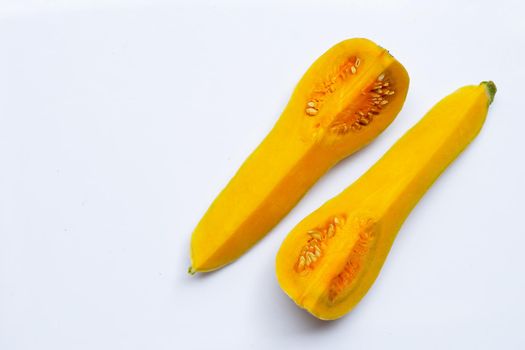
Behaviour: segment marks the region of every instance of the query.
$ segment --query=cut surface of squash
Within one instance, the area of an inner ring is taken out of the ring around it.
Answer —
[[[440,174],[478,134],[485,120],[489,105],[493,99],[496,89],[492,82],[484,82],[477,86],[466,86],[446,97],[437,104],[412,128],[372,167],[352,185],[301,221],[284,240],[276,258],[276,273],[280,286],[291,299],[320,319],[330,320],[338,318],[350,311],[362,298],[376,279],[398,232],[402,224],[412,209]]]
[[[384,49],[366,39],[349,39],[334,46],[324,54],[309,68],[296,87],[287,106],[271,131],[244,163],[211,205],[193,232],[191,243],[191,262],[190,273],[210,271],[232,262],[257,242],[288,213],[309,188],[332,166],[368,143],[385,129],[393,120],[403,105],[408,90],[409,80],[406,70]]]

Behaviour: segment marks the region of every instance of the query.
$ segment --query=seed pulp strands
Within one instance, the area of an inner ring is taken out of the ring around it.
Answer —
[[[305,109],[306,115],[313,117],[317,115],[321,106],[328,96],[336,90],[349,75],[355,75],[361,63],[361,59],[358,57],[352,56],[340,66],[336,72],[330,75],[321,83],[316,87],[311,98],[307,101]]]

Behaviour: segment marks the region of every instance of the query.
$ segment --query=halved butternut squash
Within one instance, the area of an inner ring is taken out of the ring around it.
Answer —
[[[337,44],[320,57],[308,70],[297,85],[289,102],[275,126],[260,145],[247,159],[235,175],[211,205],[193,233],[191,243],[191,262],[190,273],[214,270],[236,259],[260,239],[283,218],[319,177],[339,161],[365,145],[378,135],[392,122],[404,103],[409,83],[407,72],[386,50],[365,39],[350,39]]]
[[[496,91],[495,85],[491,82],[485,82],[479,85],[463,87],[439,102],[382,157],[377,163],[352,185],[301,221],[284,240],[276,258],[276,274],[281,287],[297,304],[320,319],[331,320],[341,317],[353,308],[362,298],[376,279],[398,232],[402,224],[412,209],[440,174],[476,136],[483,125],[488,109]]]

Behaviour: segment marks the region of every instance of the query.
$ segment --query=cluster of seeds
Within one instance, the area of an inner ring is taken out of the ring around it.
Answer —
[[[325,98],[326,95],[335,91],[335,87],[336,83],[344,80],[350,75],[355,75],[359,66],[360,66],[361,62],[360,58],[356,57],[352,57],[343,63],[339,68],[335,74],[329,77],[314,91],[314,96],[306,103],[305,112],[307,115],[312,117],[317,115],[319,111],[319,107]]]
[[[392,88],[392,84],[383,72],[376,80],[367,93],[367,99],[362,108],[356,111],[350,113],[350,115],[340,118],[335,118],[338,120],[332,124],[331,129],[334,133],[342,135],[350,131],[359,131],[365,126],[370,124],[373,120],[389,102],[389,96],[395,95],[395,91]]]
[[[346,79],[351,73],[353,75],[357,73],[357,70],[360,65],[361,61],[360,58],[356,57],[352,57],[341,66],[338,74],[340,79],[342,80]]]
[[[308,239],[305,245],[302,249],[296,264],[296,271],[300,273],[314,268],[316,263],[322,256],[322,254],[328,240],[335,236],[336,232],[345,224],[345,216],[334,216],[323,225],[307,232]]]
[[[331,281],[328,294],[329,299],[333,301],[344,289],[350,285],[360,271],[368,252],[369,252],[374,239],[373,225],[369,225],[360,232],[358,239],[354,245],[342,271],[335,277]]]
[[[317,107],[318,103],[319,102],[315,100],[311,100],[307,102],[307,107],[305,111],[307,115],[312,116],[313,116],[317,115],[318,111]]]

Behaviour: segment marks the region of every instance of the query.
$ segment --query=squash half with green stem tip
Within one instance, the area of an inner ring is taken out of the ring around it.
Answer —
[[[355,152],[376,137],[392,122],[404,103],[409,83],[408,75],[404,67],[391,56],[388,51],[365,39],[350,39],[337,44],[316,60],[298,83],[286,108],[271,131],[259,146],[246,160],[235,175],[211,205],[193,232],[191,243],[191,262],[190,273],[210,271],[221,267],[235,260],[251,247],[278,223],[293,207],[311,186],[329,169],[342,159]]]
[[[412,128],[372,167],[352,185],[301,221],[284,240],[276,258],[276,273],[281,288],[300,306],[320,319],[329,320],[339,318],[351,310],[367,292],[377,277],[398,232],[402,224],[410,212],[434,181],[476,136],[484,123],[488,108],[494,97],[496,88],[493,82],[484,82],[477,86],[466,86],[446,97],[437,104]]]

